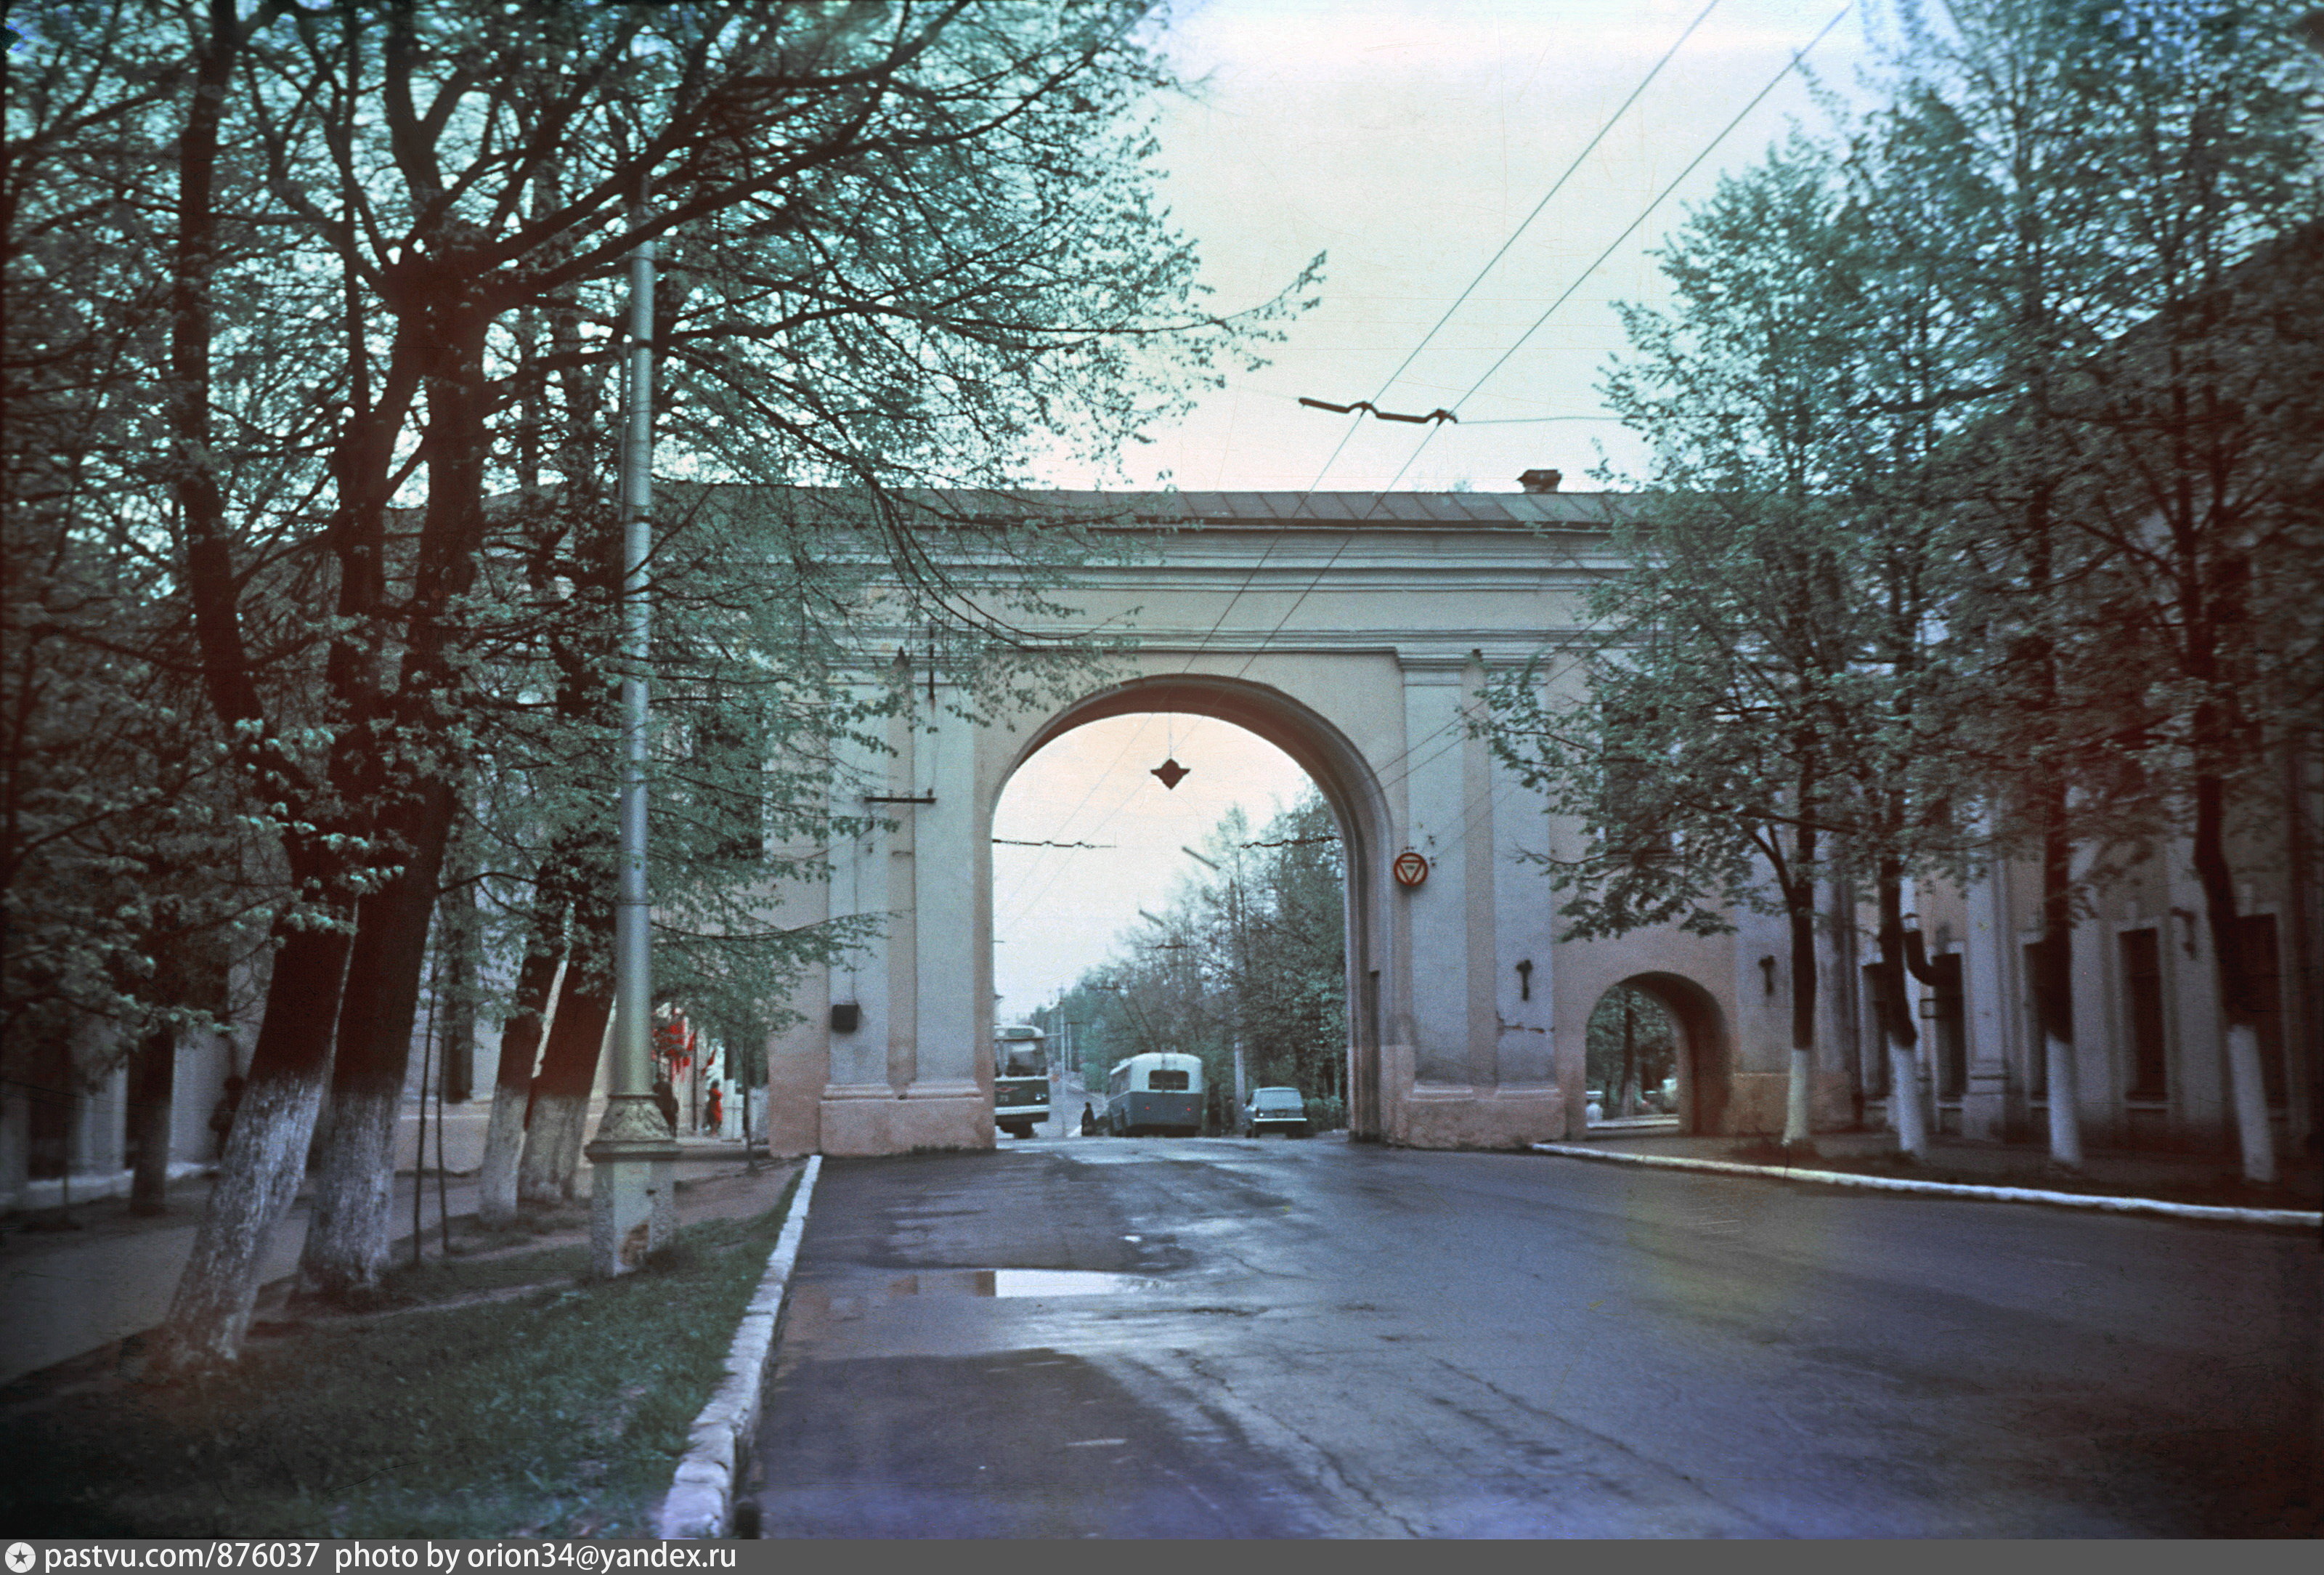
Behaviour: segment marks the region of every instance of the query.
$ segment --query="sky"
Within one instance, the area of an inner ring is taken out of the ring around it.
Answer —
[[[1637,440],[1604,415],[1594,385],[1622,336],[1614,302],[1658,298],[1652,249],[1726,169],[1746,168],[1797,123],[1824,125],[1805,78],[1786,66],[1842,9],[1837,0],[1180,0],[1164,45],[1196,89],[1166,106],[1160,127],[1165,201],[1200,251],[1213,310],[1238,310],[1272,298],[1318,253],[1327,254],[1318,307],[1291,322],[1268,368],[1240,374],[1107,475],[1058,471],[1056,484],[1140,488],[1516,491],[1521,470],[1554,467],[1579,490],[1601,463],[1635,476],[1645,462]],[[995,980],[1004,1017],[1019,1017],[1102,962],[1198,866],[1183,853],[1238,801],[1256,826],[1302,794],[1306,779],[1272,746],[1217,720],[1121,718],[1081,728],[1041,751],[1010,782],[995,815],[996,838],[1113,844],[1095,850],[995,847]],[[1867,56],[1867,12],[1843,14],[1806,60],[1821,81],[1845,92]],[[1416,413],[1450,408],[1459,421],[1420,427],[1307,410],[1300,396]],[[1172,792],[1148,774],[1167,750],[1194,772]],[[1615,114],[1683,32],[1686,40],[1619,117]]]

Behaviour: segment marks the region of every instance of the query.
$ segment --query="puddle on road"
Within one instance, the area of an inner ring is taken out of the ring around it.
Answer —
[[[1146,1292],[1162,1288],[1160,1280],[1103,1272],[1033,1269],[927,1270],[895,1277],[878,1289],[803,1285],[791,1296],[787,1320],[790,1337],[811,1337],[836,1324],[861,1318],[877,1307],[906,1299],[978,1298],[1026,1300]]]
[[[918,1296],[964,1296],[1013,1299],[1128,1293],[1158,1289],[1158,1282],[1149,1278],[1090,1271],[1026,1269],[923,1271],[891,1280],[884,1292],[889,1299]]]

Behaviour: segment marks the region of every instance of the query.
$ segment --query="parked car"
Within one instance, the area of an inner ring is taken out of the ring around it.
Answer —
[[[1305,1100],[1297,1088],[1268,1087],[1253,1089],[1239,1116],[1238,1129],[1242,1135],[1256,1136],[1274,1130],[1297,1138],[1310,1135],[1311,1128]]]

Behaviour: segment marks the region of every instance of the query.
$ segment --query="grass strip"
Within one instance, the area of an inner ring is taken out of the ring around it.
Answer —
[[[0,1478],[0,1524],[16,1537],[645,1537],[696,1416],[719,1380],[735,1326],[762,1274],[796,1189],[796,1174],[773,1209],[755,1218],[709,1219],[684,1228],[640,1271],[609,1281],[585,1280],[586,1248],[567,1247],[402,1271],[389,1281],[386,1315],[295,1324],[251,1346],[232,1372],[202,1381],[156,1386],[118,1380],[67,1391],[3,1419],[14,1463]],[[512,1299],[449,1307],[428,1304],[525,1285]]]

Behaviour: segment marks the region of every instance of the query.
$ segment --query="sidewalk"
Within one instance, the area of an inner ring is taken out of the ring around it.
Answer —
[[[54,1229],[50,1216],[15,1215],[0,1224],[0,1385],[82,1355],[156,1325],[164,1317],[208,1201],[212,1181],[205,1176],[172,1184],[165,1215],[144,1218],[129,1213],[125,1198],[115,1197],[74,1202],[69,1217],[78,1228]],[[749,1158],[740,1143],[683,1137],[678,1172],[683,1218],[685,1191],[710,1179],[744,1172]],[[311,1193],[303,1190],[290,1213],[273,1232],[261,1275],[271,1290],[294,1275],[304,1240]],[[395,1177],[393,1226],[398,1256],[410,1257],[414,1179],[408,1172]],[[423,1252],[438,1255],[441,1222],[437,1176],[430,1172],[420,1200]],[[447,1177],[442,1196],[454,1224],[475,1213],[478,1185],[473,1175]],[[539,1238],[542,1246],[587,1238],[586,1172],[570,1225]]]
[[[1789,1168],[1822,1169],[1982,1186],[2000,1186],[2139,1198],[2216,1206],[2318,1210],[2324,1203],[2324,1171],[2311,1155],[2278,1155],[2279,1182],[2264,1191],[2244,1183],[2235,1154],[2189,1154],[2139,1151],[2089,1151],[2078,1177],[2054,1172],[2043,1145],[1982,1144],[1945,1136],[1932,1137],[1925,1160],[1908,1163],[1898,1152],[1893,1132],[1817,1133],[1814,1160],[1791,1160]],[[1771,1138],[1614,1130],[1594,1126],[1582,1144],[1591,1149],[1786,1167]]]

